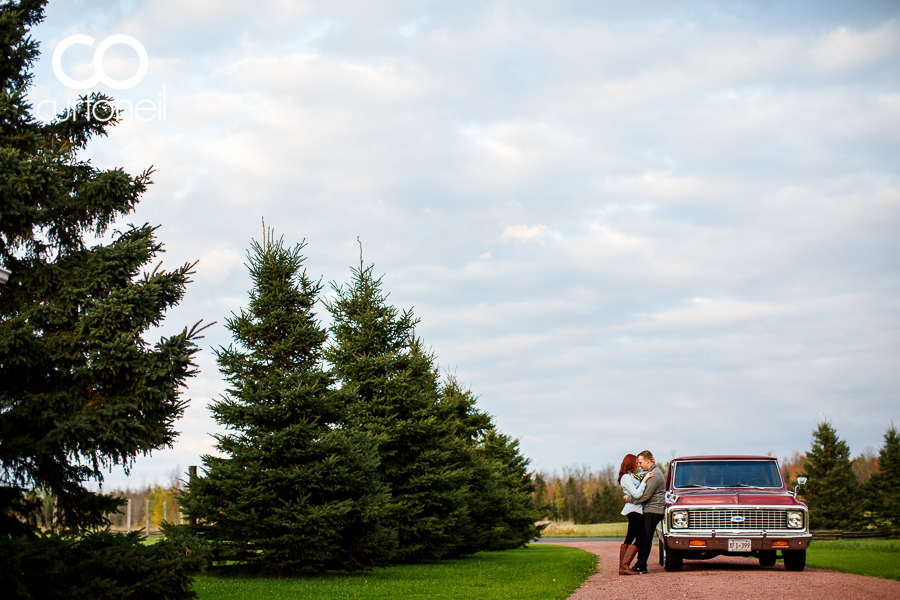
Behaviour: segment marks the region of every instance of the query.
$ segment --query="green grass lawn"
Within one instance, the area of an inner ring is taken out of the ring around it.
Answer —
[[[827,541],[812,541],[807,552],[807,566],[896,580],[900,580],[900,540],[841,540]]]
[[[195,578],[194,587],[201,600],[273,600],[277,599],[316,600],[360,599],[449,600],[561,600],[567,597],[595,572],[596,556],[577,549],[548,545],[532,545],[527,548],[500,552],[482,552],[465,558],[412,565],[403,565],[357,573],[334,573],[313,577],[250,577],[213,571]]]

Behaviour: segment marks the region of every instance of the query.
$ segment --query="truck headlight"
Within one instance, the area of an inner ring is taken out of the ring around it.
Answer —
[[[688,527],[688,513],[685,511],[677,511],[672,513],[672,528],[684,528]]]
[[[804,521],[803,513],[800,511],[787,511],[787,524],[788,528],[798,529],[803,527]]]

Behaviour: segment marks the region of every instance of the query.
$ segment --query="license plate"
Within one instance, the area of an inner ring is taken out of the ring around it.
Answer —
[[[751,552],[751,540],[747,539],[728,539],[728,552]]]

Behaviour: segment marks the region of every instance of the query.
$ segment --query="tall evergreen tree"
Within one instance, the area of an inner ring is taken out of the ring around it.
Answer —
[[[488,476],[479,478],[480,487],[472,486],[477,492],[483,508],[473,513],[477,528],[484,533],[484,539],[479,545],[480,550],[500,550],[521,547],[539,536],[543,526],[535,526],[535,522],[541,519],[541,513],[533,508],[531,499],[534,483],[528,470],[529,460],[522,455],[517,440],[492,428],[482,434],[476,445],[476,457],[490,469]]]
[[[102,484],[104,472],[115,465],[129,469],[136,457],[171,445],[177,435],[173,425],[186,407],[179,390],[194,371],[197,327],[150,344],[144,339],[182,297],[193,266],[186,264],[171,271],[149,267],[163,250],[149,224],[113,233],[111,242],[92,244],[91,233],[99,239],[120,219],[131,212],[150,183],[151,169],[133,177],[120,169],[102,170],[77,157],[92,137],[104,135],[118,120],[111,98],[98,94],[80,98],[75,107],[48,124],[35,119],[26,97],[39,47],[27,32],[43,19],[44,0],[0,2],[0,263],[13,274],[0,289],[0,560],[0,588],[19,597],[192,597],[187,574],[202,566],[178,544],[167,542],[152,550],[140,544],[140,535],[120,536],[86,533],[109,524],[106,516],[124,503],[115,496],[89,491],[87,485]],[[39,532],[41,507],[50,498],[52,534]]]
[[[882,528],[886,527],[895,529],[900,528],[900,483],[896,478],[900,470],[900,433],[893,423],[884,435],[884,444],[880,450],[878,458],[878,471],[872,474],[865,487],[867,494],[866,506],[871,516],[870,521],[877,527]]]
[[[446,420],[457,424],[455,435],[466,441],[471,453],[467,499],[469,521],[466,542],[471,550],[498,550],[519,547],[538,536],[540,529],[534,525],[541,513],[533,508],[532,497],[535,487],[527,468],[529,461],[520,453],[517,441],[498,431],[489,416],[475,407],[476,399],[470,390],[464,390],[455,378],[450,376],[442,387],[441,406],[447,413]]]
[[[818,529],[844,529],[852,527],[857,521],[859,491],[859,485],[852,469],[850,450],[846,442],[839,439],[835,429],[828,421],[824,419],[813,433],[812,445],[804,460],[805,475],[809,478],[804,498],[808,505],[811,528]]]
[[[193,266],[186,264],[174,270],[145,270],[162,250],[151,226],[132,227],[107,244],[87,245],[86,234],[103,235],[116,219],[131,213],[150,181],[151,170],[132,177],[120,169],[100,170],[76,156],[92,136],[102,135],[118,118],[109,108],[110,99],[95,94],[90,101],[95,110],[87,111],[85,97],[75,110],[46,125],[33,119],[25,95],[31,76],[27,70],[38,55],[37,45],[27,34],[28,28],[43,19],[43,2],[24,1],[0,5],[0,259],[14,274],[0,290],[0,463],[0,535],[34,531],[24,522],[34,508],[24,493],[39,488],[55,497],[55,520],[63,531],[79,532],[106,524],[106,514],[121,505],[117,498],[88,491],[82,484],[103,481],[103,469],[117,464],[129,468],[135,457],[171,445],[177,434],[173,424],[186,407],[178,391],[192,373],[197,329],[187,330],[150,346],[143,338],[182,297]]]
[[[335,298],[327,305],[333,317],[333,339],[325,354],[344,389],[355,395],[356,400],[351,409],[351,421],[354,426],[372,433],[378,440],[381,460],[380,475],[392,492],[388,521],[397,531],[399,544],[395,558],[400,561],[411,561],[456,555],[467,550],[466,533],[470,526],[467,498],[472,456],[463,440],[454,433],[458,426],[440,405],[439,375],[432,355],[423,349],[422,342],[413,334],[417,320],[410,311],[400,311],[387,303],[380,278],[373,277],[373,266],[365,267],[361,261],[359,269],[352,269],[352,282],[349,289],[333,284]]]
[[[390,556],[395,544],[392,532],[383,528],[380,521],[388,498],[387,488],[378,478],[379,461],[373,436],[357,428],[348,428],[349,393],[333,388],[333,376],[323,368],[322,351],[327,335],[313,312],[322,284],[307,277],[301,253],[304,243],[288,249],[270,231],[261,243],[254,241],[248,256],[253,285],[248,308],[226,322],[237,344],[216,351],[219,368],[230,385],[226,395],[211,406],[216,421],[232,431],[216,436],[217,448],[225,457],[203,456],[206,474],[191,483],[182,503],[186,512],[207,522],[207,537],[216,544],[219,558],[240,561],[275,572],[329,568],[355,568],[371,565]]]

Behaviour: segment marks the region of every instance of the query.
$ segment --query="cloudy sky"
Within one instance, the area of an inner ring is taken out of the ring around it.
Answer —
[[[43,47],[30,97],[46,117],[76,96],[53,73],[52,54],[73,33],[96,37],[94,47],[72,46],[61,56],[62,72],[76,80],[93,75],[93,48],[111,35],[128,34],[141,42],[149,57],[147,74],[136,86],[119,91],[97,83],[126,107],[125,121],[87,152],[99,167],[156,168],[155,182],[130,222],[159,224],[169,266],[200,259],[184,303],[168,316],[166,332],[200,320],[219,322],[208,330],[177,446],[137,462],[130,483],[114,472],[108,486],[161,481],[211,450],[209,402],[224,390],[210,348],[231,341],[222,320],[245,303],[250,284],[243,262],[248,242],[262,233],[262,218],[291,243],[307,240],[308,273],[343,284],[359,257],[358,237],[396,306],[413,308],[422,321],[418,331],[447,369],[472,388],[501,430],[516,437],[537,470],[618,462],[624,453],[649,448],[665,461],[674,454],[773,453],[779,457],[808,448],[812,428],[827,417],[856,454],[879,444],[892,419],[900,425],[900,10],[895,2],[801,2],[409,1],[57,0],[33,33]],[[103,55],[103,68],[112,80],[127,80],[138,68],[138,52],[120,43]]]

